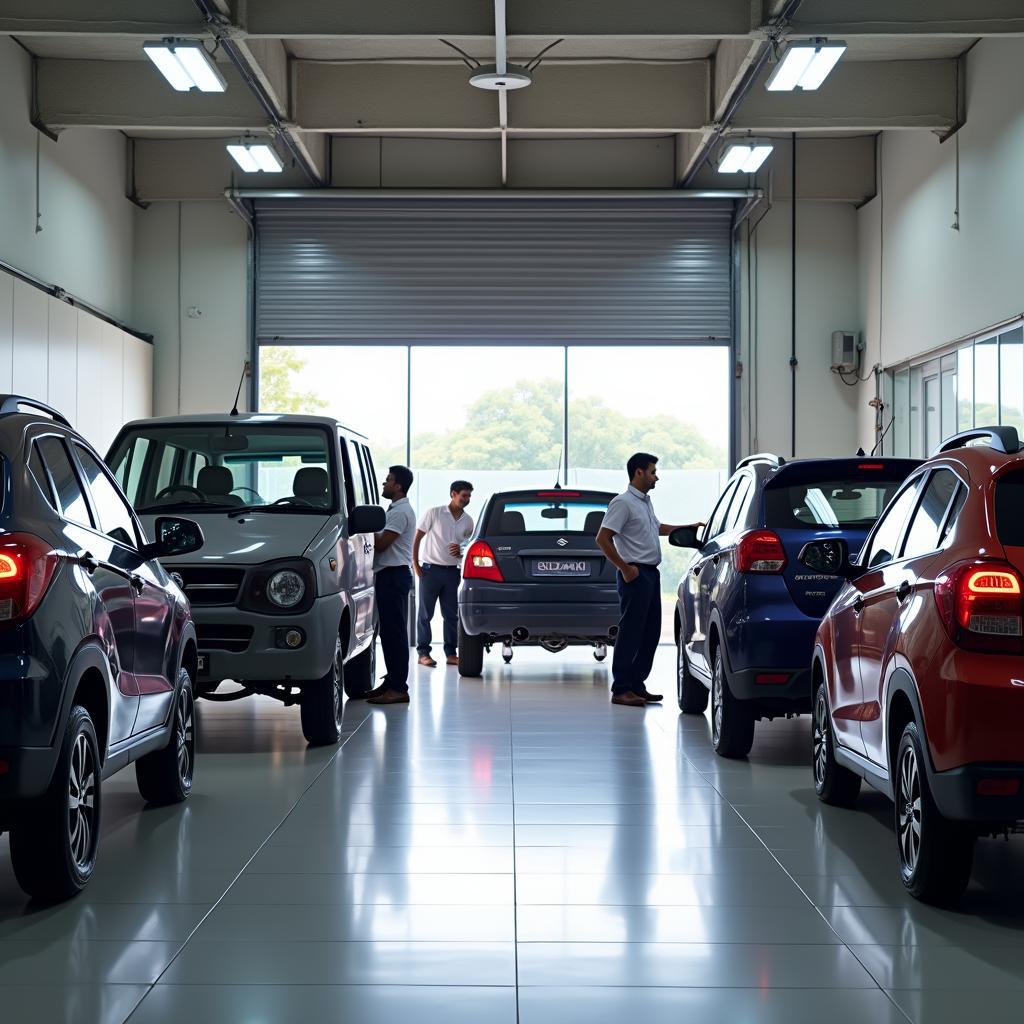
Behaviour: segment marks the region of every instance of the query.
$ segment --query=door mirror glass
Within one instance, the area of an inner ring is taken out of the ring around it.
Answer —
[[[350,535],[373,533],[383,530],[386,522],[386,514],[384,509],[377,505],[357,505],[350,513],[348,523],[348,530]]]
[[[155,524],[156,540],[144,548],[143,554],[146,559],[177,556],[191,553],[201,548],[205,542],[200,525],[192,520],[175,517],[157,517]]]
[[[671,546],[690,548],[700,550],[702,545],[698,538],[697,530],[691,526],[681,526],[672,531],[669,535],[668,540]]]
[[[808,542],[801,550],[798,559],[803,566],[816,572],[832,575],[847,576],[851,574],[851,565],[846,541],[839,539]]]

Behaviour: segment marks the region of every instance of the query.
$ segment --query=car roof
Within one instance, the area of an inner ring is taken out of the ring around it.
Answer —
[[[961,468],[968,477],[978,480],[997,477],[1010,467],[1024,465],[1024,451],[1015,428],[1008,426],[980,427],[964,431],[944,441],[924,464],[928,466],[943,465]]]
[[[364,434],[347,426],[333,417],[301,414],[286,414],[251,412],[233,414],[216,413],[155,417],[135,420],[125,424],[123,430],[153,426],[178,425],[209,425],[232,424],[300,426],[323,426],[333,429],[340,429],[351,435],[364,440],[368,440]]]

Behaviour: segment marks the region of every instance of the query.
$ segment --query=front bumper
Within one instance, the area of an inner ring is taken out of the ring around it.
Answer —
[[[341,594],[319,596],[310,609],[298,615],[260,614],[228,606],[193,607],[193,618],[197,627],[199,653],[206,656],[206,670],[199,673],[198,685],[230,680],[238,682],[280,682],[314,680],[323,677],[331,666],[343,608]],[[305,634],[305,643],[296,649],[278,647],[279,631],[298,628]],[[244,649],[229,649],[241,645],[237,630],[252,630]]]
[[[1024,763],[997,762],[972,764],[941,772],[929,772],[929,780],[935,802],[941,814],[947,819],[960,821],[1004,825],[1024,820]],[[984,795],[978,792],[978,784],[989,781],[1019,783],[1017,792],[1006,796]]]

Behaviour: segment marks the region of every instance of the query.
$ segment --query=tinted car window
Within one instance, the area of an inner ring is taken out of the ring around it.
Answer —
[[[871,527],[891,499],[902,482],[902,477],[897,480],[830,480],[802,483],[798,485],[770,487],[766,490],[766,527],[777,529]]]
[[[903,550],[904,557],[914,557],[935,550],[940,545],[940,530],[951,500],[958,485],[957,477],[949,470],[940,469],[932,473],[923,493],[922,499],[915,512],[908,531]]]
[[[495,495],[488,515],[486,533],[503,535],[534,534],[566,534],[575,533],[596,536],[608,507],[609,497],[585,494],[575,498],[562,497],[549,499]]]
[[[718,535],[722,530],[732,497],[739,480],[733,480],[728,485],[714,510],[706,528],[703,540],[706,541]]]
[[[948,518],[942,529],[940,540],[940,544],[943,543],[952,531],[966,502],[968,492],[966,487],[961,482],[958,486]]]
[[[863,564],[867,568],[872,568],[892,560],[904,525],[916,500],[918,479],[904,489],[879,520],[878,527],[872,538]]]
[[[1024,470],[1010,473],[999,478],[996,484],[995,493],[996,529],[998,538],[1002,544],[1010,546],[1024,546]]]
[[[114,540],[130,546],[135,546],[136,540],[134,522],[129,508],[106,473],[89,451],[79,445],[75,445],[76,453],[85,473],[88,485],[99,520],[99,528]]]
[[[731,502],[724,527],[725,530],[731,530],[739,524],[745,515],[749,502],[751,487],[751,478],[745,474],[740,480],[733,498]]]
[[[50,505],[56,510],[57,504],[37,446],[33,444],[31,448],[29,459],[29,468]]]
[[[67,520],[89,526],[93,525],[85,495],[78,477],[72,465],[69,454],[61,440],[55,437],[45,437],[37,442],[41,456],[50,474],[56,493],[59,511]]]

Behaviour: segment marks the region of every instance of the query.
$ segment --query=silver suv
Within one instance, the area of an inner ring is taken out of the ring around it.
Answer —
[[[374,687],[375,615],[373,577],[373,533],[383,528],[385,512],[375,501],[375,474],[367,439],[325,416],[255,414],[182,416],[138,421],[126,425],[113,443],[107,461],[147,527],[159,516],[183,512],[200,523],[206,541],[199,555],[162,560],[190,600],[198,634],[197,697],[228,701],[258,692],[301,707],[302,733],[311,744],[337,743],[340,733],[342,693],[360,697]],[[228,679],[242,688],[218,692]]]

